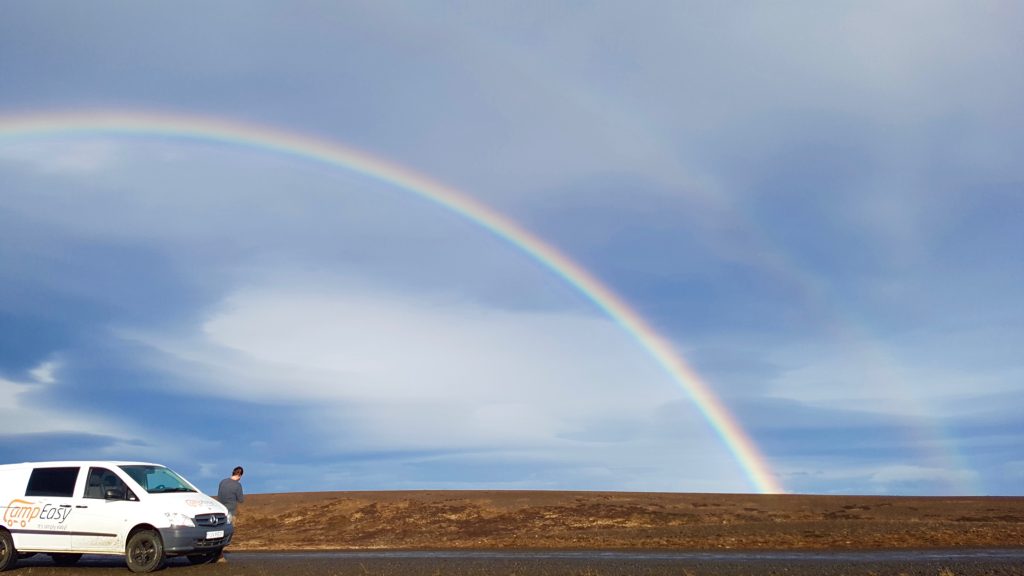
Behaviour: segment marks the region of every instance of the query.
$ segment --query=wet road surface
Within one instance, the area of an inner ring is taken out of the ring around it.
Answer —
[[[822,552],[734,552],[724,553],[657,551],[382,551],[290,553],[249,552],[229,553],[227,563],[192,566],[185,558],[172,558],[159,574],[166,576],[280,575],[285,576],[441,576],[496,575],[593,576],[633,575],[666,576],[734,576],[739,575],[840,576],[1024,576],[1024,549],[996,550]],[[86,556],[74,567],[56,567],[45,554],[21,560],[9,574],[38,576],[77,575],[97,576],[130,574],[122,557]]]

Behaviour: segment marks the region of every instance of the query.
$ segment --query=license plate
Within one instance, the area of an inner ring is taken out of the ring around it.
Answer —
[[[223,530],[218,530],[216,531],[209,531],[205,534],[207,539],[212,539],[221,538],[225,535]]]

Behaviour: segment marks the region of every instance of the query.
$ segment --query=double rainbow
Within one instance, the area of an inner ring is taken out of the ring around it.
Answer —
[[[762,493],[782,493],[783,489],[754,443],[735,417],[697,374],[674,350],[670,343],[628,304],[589,272],[557,249],[508,218],[463,193],[406,168],[333,141],[270,127],[206,116],[149,112],[107,111],[72,111],[27,113],[0,117],[0,145],[15,143],[26,139],[76,135],[155,136],[235,145],[271,153],[314,161],[360,174],[399,188],[461,215],[521,250],[572,285],[630,334],[685,391],[733,455],[754,487]]]

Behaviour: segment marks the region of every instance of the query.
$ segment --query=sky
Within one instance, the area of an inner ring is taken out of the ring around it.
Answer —
[[[74,2],[5,1],[0,19],[0,437],[0,462],[76,459],[144,460],[167,464],[208,492],[238,464],[248,493],[333,490],[510,489],[912,495],[1021,495],[1024,468],[1024,94],[1024,6],[1016,2],[263,2]]]

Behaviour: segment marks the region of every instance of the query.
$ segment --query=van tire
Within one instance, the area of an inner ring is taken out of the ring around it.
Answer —
[[[18,554],[15,548],[12,536],[6,529],[0,528],[0,571],[8,570],[14,566],[18,558]]]
[[[156,531],[150,530],[140,530],[129,537],[126,547],[126,560],[128,567],[132,572],[141,573],[151,572],[157,570],[163,566],[165,560],[162,539]]]

